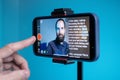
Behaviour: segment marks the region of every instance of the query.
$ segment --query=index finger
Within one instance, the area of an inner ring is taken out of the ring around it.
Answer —
[[[36,39],[35,36],[32,36],[32,37],[25,40],[24,40],[17,42],[9,44],[6,46],[0,49],[0,58],[4,58],[8,57],[13,54],[13,53],[18,51],[19,50],[24,48],[34,43]]]

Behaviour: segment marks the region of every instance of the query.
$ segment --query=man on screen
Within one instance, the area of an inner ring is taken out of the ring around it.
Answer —
[[[69,52],[69,47],[68,43],[64,41],[65,35],[65,31],[66,27],[65,29],[65,23],[63,19],[59,19],[59,21],[58,19],[55,25],[56,35],[56,39],[48,43],[48,54],[62,55],[67,55]]]

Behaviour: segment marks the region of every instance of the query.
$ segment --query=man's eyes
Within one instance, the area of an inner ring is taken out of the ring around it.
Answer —
[[[64,29],[64,27],[60,27],[62,28],[57,28],[57,30]]]
[[[65,29],[63,27],[60,29]]]

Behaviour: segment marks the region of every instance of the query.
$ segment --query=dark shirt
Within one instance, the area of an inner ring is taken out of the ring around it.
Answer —
[[[48,47],[48,54],[54,54],[67,55],[69,52],[69,46],[67,42],[63,41],[61,45],[58,41],[57,43],[57,40],[52,40],[54,41],[49,42]]]

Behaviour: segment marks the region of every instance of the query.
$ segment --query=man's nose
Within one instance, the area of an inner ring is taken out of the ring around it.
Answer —
[[[59,31],[60,35],[62,31],[60,29]]]

